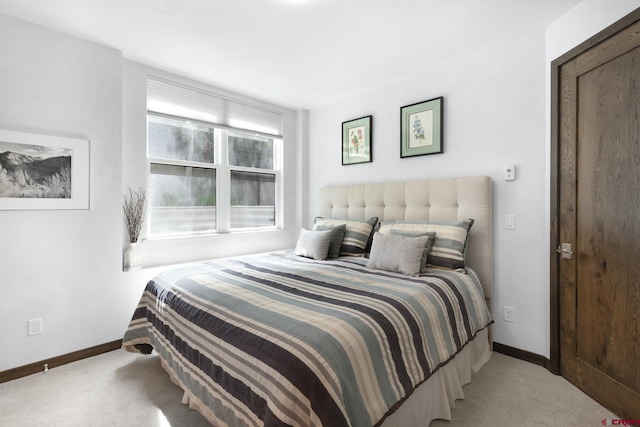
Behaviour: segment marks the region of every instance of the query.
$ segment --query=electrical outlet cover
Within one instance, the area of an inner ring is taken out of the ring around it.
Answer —
[[[509,322],[514,322],[514,313],[515,309],[512,307],[504,306],[503,311],[503,317],[504,321]]]
[[[42,318],[38,318],[36,319],[32,319],[28,321],[28,335],[31,336],[35,335],[42,334]]]

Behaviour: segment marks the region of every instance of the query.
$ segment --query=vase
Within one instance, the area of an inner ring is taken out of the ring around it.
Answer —
[[[125,271],[131,271],[140,269],[142,266],[142,257],[140,244],[137,242],[133,242],[135,243],[130,243],[124,254],[124,267]]]

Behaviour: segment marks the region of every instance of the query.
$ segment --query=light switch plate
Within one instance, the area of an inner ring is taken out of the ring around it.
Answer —
[[[505,165],[504,170],[504,177],[505,181],[511,181],[516,179],[516,176],[515,165],[511,164],[507,165]]]
[[[505,229],[515,229],[515,215],[513,214],[506,214],[505,217]]]

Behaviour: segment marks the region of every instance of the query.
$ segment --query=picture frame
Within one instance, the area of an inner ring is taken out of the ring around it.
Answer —
[[[443,97],[436,98],[401,107],[400,111],[401,121],[400,144],[400,158],[443,153]]]
[[[89,141],[87,140],[4,130],[0,129],[0,210],[40,210],[89,209],[89,182],[90,176]]]
[[[342,165],[347,165],[372,162],[372,116],[370,115],[356,119],[342,122]]]

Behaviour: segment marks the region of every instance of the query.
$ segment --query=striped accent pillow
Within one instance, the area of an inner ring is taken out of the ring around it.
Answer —
[[[333,218],[315,217],[315,226],[334,227],[342,224],[346,224],[346,231],[340,249],[340,256],[365,256],[367,246],[371,238],[374,227],[378,221],[378,217],[372,217],[367,220],[361,220],[341,218]]]
[[[456,223],[418,222],[420,221],[406,221],[386,222],[382,223],[379,232],[382,234],[391,234],[391,230],[396,230],[396,232],[409,232],[414,233],[435,232],[436,236],[427,259],[427,265],[430,267],[438,267],[452,269],[465,268],[465,259],[464,254],[469,231],[474,221],[473,219],[466,219]]]

